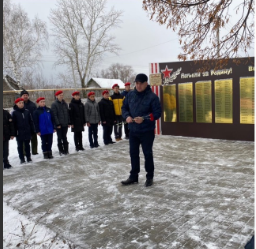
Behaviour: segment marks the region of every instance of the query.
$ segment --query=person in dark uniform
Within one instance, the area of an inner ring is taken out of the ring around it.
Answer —
[[[55,93],[56,99],[56,101],[52,103],[51,108],[53,115],[54,125],[56,126],[58,141],[58,145],[59,153],[60,155],[64,154],[65,155],[69,154],[69,144],[67,139],[67,135],[68,129],[70,126],[70,121],[69,110],[68,105],[63,98],[63,91],[60,90]]]
[[[110,91],[106,90],[102,92],[103,97],[99,103],[99,108],[101,120],[103,128],[103,140],[105,145],[112,144],[116,143],[114,142],[113,142],[111,137],[113,129],[113,125],[116,123],[116,119],[114,109],[113,102],[109,100],[109,92]]]
[[[37,108],[36,104],[29,99],[29,93],[25,90],[24,90],[20,92],[20,97],[24,99],[24,108],[28,110],[29,110],[30,113],[33,118],[33,113]],[[37,135],[38,134],[34,133],[32,134],[31,135],[31,147],[32,155],[37,155],[38,153],[38,144]],[[25,155],[25,145],[23,148],[24,153]]]
[[[82,137],[82,132],[84,131],[84,127],[86,124],[85,120],[84,105],[81,101],[80,96],[80,92],[78,91],[76,91],[72,93],[72,95],[73,97],[70,104],[69,105],[70,120],[71,126],[71,131],[74,132],[74,141],[76,149],[76,151],[82,150],[83,151],[84,150],[83,146]]]
[[[129,141],[130,147],[131,169],[129,178],[127,180],[120,182],[124,185],[128,185],[134,183],[138,183],[138,178],[140,170],[140,159],[139,155],[140,151],[139,148],[141,144],[142,150],[144,154],[145,160],[146,179],[145,186],[147,187],[153,185],[154,172],[153,149],[153,144],[155,136],[154,132],[155,126],[155,121],[161,117],[161,105],[159,99],[156,94],[152,92],[151,88],[148,84],[148,79],[147,75],[143,74],[138,74],[135,79],[136,85],[134,90],[128,94],[124,100],[122,108],[122,114],[126,121],[129,125],[130,134]]]
[[[21,97],[15,100],[14,112],[13,110],[12,115],[12,117],[15,130],[18,147],[18,151],[21,165],[22,164],[26,163],[25,162],[23,150],[23,144],[25,144],[25,150],[26,154],[27,162],[32,162],[31,157],[30,148],[31,134],[35,133],[35,129],[33,121],[31,114],[28,110],[24,108],[24,101]]]
[[[3,164],[5,169],[9,169],[12,167],[9,162],[8,158],[9,154],[9,141],[10,139],[14,139],[15,135],[16,135],[14,126],[13,122],[12,117],[8,111],[3,109]]]

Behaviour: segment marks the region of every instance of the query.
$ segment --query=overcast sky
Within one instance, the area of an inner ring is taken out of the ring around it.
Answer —
[[[119,57],[113,54],[106,57],[99,67],[99,72],[102,68],[106,68],[113,63],[120,63],[132,66],[136,73],[142,72],[148,74],[149,72],[149,63],[156,62],[177,61],[177,54],[181,51],[178,42],[178,38],[176,34],[155,22],[149,20],[147,13],[142,8],[142,0],[108,0],[107,2],[109,7],[114,6],[115,9],[123,11],[121,27],[113,30],[113,34],[116,38],[116,42],[122,49],[119,53]],[[50,13],[50,9],[55,8],[56,0],[11,0],[13,3],[20,4],[32,19],[36,14],[42,20],[46,21],[49,29],[50,29],[50,24],[48,18]],[[43,71],[48,78],[51,74],[55,74],[56,69],[51,68],[56,59],[51,50],[52,48],[50,43],[49,51],[44,51],[43,62],[44,67]],[[57,72],[61,70],[61,68],[57,68]]]
[[[179,43],[178,36],[169,29],[166,29],[165,26],[160,26],[158,23],[151,21],[147,13],[142,8],[142,0],[108,0],[107,3],[108,7],[114,6],[115,9],[123,11],[121,27],[113,30],[113,34],[116,38],[116,42],[122,49],[119,53],[119,57],[113,54],[105,57],[98,69],[98,71],[109,66],[113,63],[120,63],[132,66],[136,73],[144,73],[149,74],[149,63],[160,62],[167,62],[178,61],[177,57],[181,50]],[[51,9],[55,8],[56,0],[10,0],[14,3],[19,3],[32,19],[36,14],[41,19],[47,22],[49,31],[50,34],[50,24],[48,19]],[[51,43],[49,49],[50,50],[44,52],[43,61],[43,71],[46,77],[52,75],[56,76],[56,71],[60,71],[64,69],[62,68],[53,69],[53,65],[56,59],[51,50],[52,48]],[[251,56],[255,56],[253,51]]]

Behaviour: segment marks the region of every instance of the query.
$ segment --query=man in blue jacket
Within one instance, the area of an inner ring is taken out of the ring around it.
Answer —
[[[129,126],[130,133],[129,138],[130,147],[131,167],[130,175],[128,179],[121,182],[123,185],[127,185],[135,183],[138,183],[138,177],[140,170],[140,165],[139,148],[141,144],[145,159],[146,180],[145,185],[147,187],[153,185],[154,170],[153,153],[152,149],[155,136],[154,132],[155,126],[155,121],[161,117],[161,105],[159,99],[156,94],[153,93],[150,86],[148,84],[148,77],[144,74],[138,74],[135,79],[136,84],[135,86],[135,90],[130,92],[126,97],[123,104],[122,109],[122,114]]]

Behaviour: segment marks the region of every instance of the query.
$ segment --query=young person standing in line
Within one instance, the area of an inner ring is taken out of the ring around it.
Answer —
[[[33,118],[37,135],[41,137],[43,156],[44,154],[44,159],[51,159],[53,158],[52,153],[53,133],[56,132],[54,125],[53,115],[51,109],[45,106],[45,99],[44,97],[40,97],[36,101],[39,107],[35,110],[33,114]]]
[[[74,132],[74,141],[76,149],[76,151],[82,150],[81,151],[85,150],[84,149],[83,147],[82,136],[82,132],[84,131],[84,127],[86,124],[85,120],[84,105],[81,101],[80,96],[80,92],[78,91],[76,91],[72,93],[72,97],[73,97],[70,104],[69,105],[70,120],[71,126],[71,131]]]

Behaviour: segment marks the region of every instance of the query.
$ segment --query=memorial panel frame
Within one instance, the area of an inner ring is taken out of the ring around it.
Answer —
[[[248,58],[243,58],[229,59],[227,64],[220,69],[215,69],[215,65],[219,64],[219,60],[211,61],[211,65],[208,61],[201,61],[197,62],[193,61],[177,62],[170,62],[158,63],[159,70],[162,74],[162,83],[160,95],[162,106],[164,106],[163,88],[167,86],[176,85],[176,106],[177,122],[166,122],[164,116],[164,110],[163,112],[161,120],[162,135],[169,135],[210,138],[219,139],[239,140],[254,141],[254,123],[251,116],[251,123],[249,122],[245,124],[240,122],[241,116],[241,109],[244,114],[245,112],[241,106],[241,98],[240,90],[241,86],[240,81],[241,78],[253,78],[253,92],[251,98],[251,109],[246,111],[254,114],[254,57],[250,57]],[[220,80],[224,81],[232,78],[232,122],[228,123],[219,123],[215,122],[216,114],[215,83]],[[212,122],[197,122],[196,86],[196,82],[211,82],[211,92]],[[193,100],[193,122],[180,122],[180,112],[178,88],[179,84],[185,83],[192,82]],[[206,64],[211,66],[207,69],[204,68]]]

